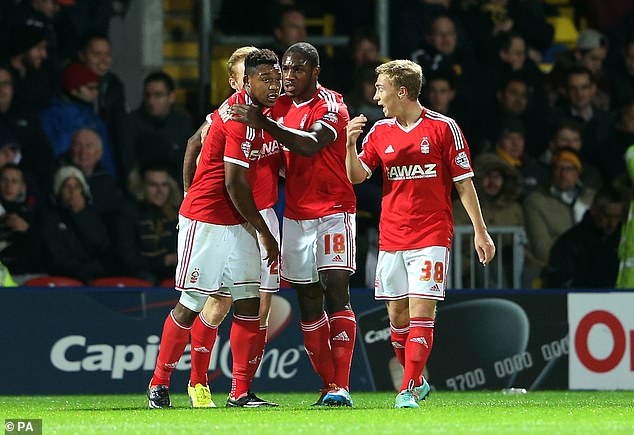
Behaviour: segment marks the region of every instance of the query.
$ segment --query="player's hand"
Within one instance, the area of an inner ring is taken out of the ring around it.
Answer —
[[[478,256],[480,262],[485,266],[494,258],[496,251],[494,243],[491,237],[487,231],[483,231],[481,232],[477,232],[474,237],[474,243]]]
[[[264,127],[265,116],[262,112],[263,107],[254,105],[238,104],[234,104],[231,108],[232,119],[245,124],[253,128],[259,129]]]
[[[265,259],[267,262],[267,267],[269,267],[275,262],[279,260],[279,246],[277,242],[270,232],[264,233],[258,233],[258,237],[261,245],[265,251],[266,255]]]
[[[354,118],[349,121],[346,128],[347,134],[347,146],[356,146],[356,142],[364,127],[368,119],[362,114]]]

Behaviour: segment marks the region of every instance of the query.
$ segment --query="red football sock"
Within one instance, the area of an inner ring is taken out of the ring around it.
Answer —
[[[390,323],[391,335],[391,341],[394,351],[399,362],[404,368],[405,364],[405,351],[406,343],[409,332],[409,325],[402,327],[396,327],[394,324]]]
[[[349,376],[356,335],[356,321],[354,313],[350,310],[343,310],[343,311],[332,313],[330,317],[330,340],[332,351],[332,358],[335,370],[335,382],[338,386],[349,390]]]
[[[320,318],[312,322],[301,322],[301,327],[304,338],[304,345],[312,365],[315,371],[321,378],[325,387],[335,382],[335,371],[331,354],[330,333],[330,326],[325,311]]]
[[[258,336],[260,329],[259,320],[259,316],[243,316],[234,314],[233,323],[230,334],[230,343],[233,361],[232,378],[232,385],[230,395],[231,398],[236,399],[248,393],[252,379],[252,374],[256,373],[252,366],[257,367],[261,354],[261,350],[258,345]]]
[[[203,385],[208,385],[208,371],[213,348],[217,337],[218,327],[208,323],[201,312],[196,318],[192,326],[191,333],[191,364],[190,385],[194,386],[199,383]]]
[[[251,379],[253,379],[261,362],[263,357],[264,351],[267,341],[267,326],[261,325],[257,336],[255,345],[259,352],[259,357],[256,364],[250,364],[249,367],[250,371],[249,375]]]
[[[405,371],[401,391],[407,389],[411,386],[420,386],[422,383],[422,373],[432,348],[433,342],[434,320],[431,318],[410,318],[410,329],[405,348]]]
[[[151,386],[160,385],[165,385],[169,387],[170,381],[170,377],[184,351],[189,339],[189,332],[191,328],[181,325],[174,319],[172,310],[165,320],[161,340],[160,348],[153,376],[150,384]]]

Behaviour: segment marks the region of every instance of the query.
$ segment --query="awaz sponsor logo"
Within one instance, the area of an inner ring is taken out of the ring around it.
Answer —
[[[85,372],[109,372],[111,379],[124,379],[128,374],[140,371],[153,371],[158,354],[160,338],[156,335],[148,336],[145,345],[129,344],[89,343],[88,337],[81,335],[68,335],[57,340],[52,346],[50,352],[50,364],[62,372],[72,373]],[[295,378],[298,372],[298,365],[304,345],[284,349],[272,348],[267,348],[255,377],[262,377],[270,379],[288,379]],[[209,371],[222,373],[226,378],[231,378],[232,368],[230,345],[228,340],[223,343],[220,335],[212,351]],[[170,368],[175,366],[176,370],[188,371],[191,367],[190,345],[187,345],[184,353],[178,362],[169,364]]]
[[[422,165],[417,164],[386,167],[387,178],[392,181],[397,180],[419,179],[424,178],[432,178],[437,177],[436,164],[431,163]]]

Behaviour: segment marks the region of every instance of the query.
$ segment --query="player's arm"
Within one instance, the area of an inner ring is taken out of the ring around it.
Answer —
[[[193,180],[197,164],[197,159],[202,147],[202,133],[208,124],[207,122],[204,122],[194,134],[188,139],[183,162],[183,181],[184,191],[187,192]]]
[[[228,193],[234,205],[240,214],[257,230],[260,241],[266,252],[267,265],[270,266],[273,262],[278,260],[279,254],[279,247],[276,241],[258,210],[254,201],[251,187],[248,181],[247,174],[248,168],[229,162],[224,162],[225,174],[225,184]]]
[[[366,180],[369,174],[362,165],[357,153],[356,142],[362,131],[367,119],[363,114],[350,120],[346,128],[347,133],[346,152],[346,159],[345,161],[347,174],[348,178],[352,184],[358,184]]]
[[[495,254],[495,246],[492,239],[489,234],[483,217],[475,188],[471,177],[460,180],[454,183],[462,204],[470,218],[474,229],[474,245],[479,257],[479,261],[484,265],[488,264],[493,258]]]
[[[331,143],[336,139],[335,133],[319,122],[315,122],[311,127],[309,131],[294,129],[284,126],[263,114],[261,110],[257,106],[240,104],[234,104],[231,108],[233,119],[257,129],[263,129],[290,150],[305,157],[310,157],[316,154],[322,149]]]

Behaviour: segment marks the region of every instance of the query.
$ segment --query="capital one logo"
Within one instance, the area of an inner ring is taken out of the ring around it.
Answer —
[[[629,340],[629,367],[630,371],[634,371],[634,330],[626,331],[618,318],[610,312],[601,310],[596,310],[585,315],[580,321],[577,328],[574,339],[575,350],[580,361],[588,370],[598,373],[605,373],[610,371],[618,366],[626,355]],[[590,352],[589,343],[590,330],[597,325],[604,325],[608,329],[613,341],[613,347],[610,353],[604,358],[597,358]]]

